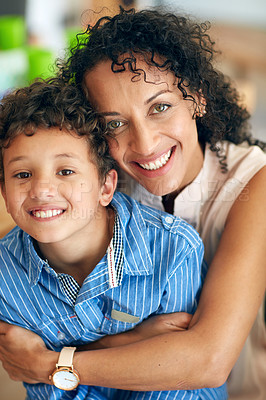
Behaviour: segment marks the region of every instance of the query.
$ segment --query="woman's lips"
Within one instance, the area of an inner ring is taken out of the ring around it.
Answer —
[[[164,166],[168,161],[171,155],[171,148],[169,151],[165,153],[161,156],[155,160],[144,164],[140,163],[139,164],[143,169],[148,170],[156,170]]]
[[[176,147],[174,146],[161,155],[155,159],[150,161],[140,160],[143,162],[133,162],[134,167],[138,169],[142,174],[143,175],[149,177],[155,177],[163,175],[168,172],[168,171],[171,167],[173,163],[174,158],[173,156],[175,152]]]

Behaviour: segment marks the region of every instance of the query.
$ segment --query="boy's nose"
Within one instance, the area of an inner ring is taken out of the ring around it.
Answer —
[[[30,198],[35,199],[44,200],[48,198],[54,197],[56,193],[56,189],[50,179],[35,179],[31,181],[30,194]]]
[[[160,136],[155,126],[152,126],[147,123],[135,123],[131,125],[130,134],[130,140],[129,145],[131,150],[141,155],[149,156],[149,155],[153,154],[160,142]]]

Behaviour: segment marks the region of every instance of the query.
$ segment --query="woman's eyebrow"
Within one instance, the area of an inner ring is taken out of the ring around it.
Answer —
[[[173,93],[169,90],[167,89],[163,89],[165,90],[162,90],[156,93],[145,101],[144,104],[146,105],[153,101],[154,100],[159,96],[162,94],[167,93]]]
[[[146,100],[145,99],[144,105],[147,105],[154,100],[159,96],[162,94],[167,93],[173,93],[169,90],[165,89],[156,93],[152,96]],[[101,112],[102,115],[107,116],[118,116],[121,114],[119,113],[114,111],[112,112]]]
[[[101,112],[102,115],[107,116],[119,116],[120,114],[120,113],[113,111],[115,112]]]

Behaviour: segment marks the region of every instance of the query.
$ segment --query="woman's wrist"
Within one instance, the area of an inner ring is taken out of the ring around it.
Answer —
[[[37,381],[42,383],[51,384],[49,377],[54,370],[55,370],[59,355],[59,352],[52,351],[44,348],[43,352],[39,353],[38,358],[38,364],[37,362],[38,367],[34,369],[33,374],[35,375],[31,378],[33,378]]]

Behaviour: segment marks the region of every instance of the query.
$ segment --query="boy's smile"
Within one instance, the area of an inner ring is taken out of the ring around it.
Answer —
[[[79,249],[82,255],[82,243],[88,248],[90,247],[88,241],[91,235],[97,244],[97,238],[106,234],[107,221],[106,214],[106,207],[111,200],[115,186],[116,180],[108,177],[104,183],[101,182],[96,165],[90,159],[90,152],[86,137],[80,137],[72,132],[61,131],[57,128],[39,129],[31,137],[21,134],[14,139],[9,147],[4,150],[4,164],[5,182],[3,188],[3,193],[8,211],[18,225],[38,242],[41,249],[48,245],[63,249]]]

